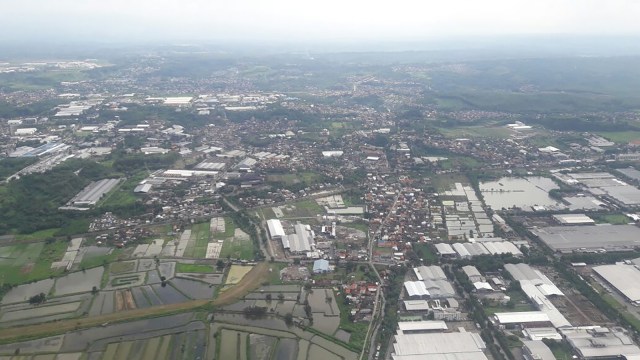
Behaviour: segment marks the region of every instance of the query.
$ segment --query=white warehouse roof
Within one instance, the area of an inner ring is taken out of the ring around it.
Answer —
[[[452,245],[445,243],[437,243],[435,245],[437,252],[441,255],[455,255],[456,253],[452,247]],[[456,245],[455,243],[454,246]]]
[[[419,359],[487,359],[483,352],[486,347],[485,343],[477,333],[463,332],[456,333],[409,334],[399,334],[395,336],[393,360]]]
[[[617,264],[613,265],[607,265],[597,266],[593,268],[595,272],[613,286],[621,293],[630,300],[634,302],[640,302],[640,270],[632,265]]]
[[[408,281],[404,283],[404,286],[409,297],[420,296],[428,296],[430,295],[423,281]]]
[[[442,330],[447,330],[448,328],[444,321],[400,321],[398,323],[399,333],[402,333],[406,331],[419,331]]]
[[[284,237],[285,233],[280,220],[274,219],[269,219],[271,220],[267,220],[267,225],[269,233],[272,239],[276,237]]]
[[[541,311],[530,311],[526,312],[513,312],[495,313],[495,319],[501,324],[517,324],[521,323],[542,322],[550,322],[549,316],[545,313]]]

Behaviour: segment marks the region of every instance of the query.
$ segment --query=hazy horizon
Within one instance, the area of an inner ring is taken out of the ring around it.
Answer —
[[[138,0],[134,1],[62,0],[57,1],[24,0],[4,5],[0,16],[0,30],[7,35],[5,42],[32,42],[36,41],[79,42],[95,41],[100,43],[137,41],[162,42],[211,42],[224,41],[294,43],[300,42],[405,41],[435,41],[451,38],[510,36],[636,36],[640,35],[640,24],[635,17],[640,11],[640,2],[629,0],[610,1],[600,0],[543,0],[539,1],[507,0],[470,1],[466,0],[434,1],[397,0],[393,2],[347,1],[327,0],[322,2],[283,0],[262,1],[258,0],[222,1],[190,0]]]

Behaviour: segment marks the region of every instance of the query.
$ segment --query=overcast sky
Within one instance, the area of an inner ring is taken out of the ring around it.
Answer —
[[[116,41],[125,39],[181,41],[196,40],[310,41],[317,40],[401,40],[435,39],[455,37],[532,34],[640,35],[640,1],[633,0],[357,0],[0,0],[0,38],[17,40],[59,38],[74,40]]]

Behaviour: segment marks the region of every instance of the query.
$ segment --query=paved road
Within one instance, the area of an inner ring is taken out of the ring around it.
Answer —
[[[374,306],[374,317],[368,329],[365,344],[369,341],[370,347],[368,353],[368,359],[371,360],[375,357],[377,342],[375,341],[384,315],[384,310],[386,306],[386,301],[382,286],[380,286],[378,292]],[[396,206],[399,198],[400,192],[398,191],[391,207],[390,207],[386,216],[374,233],[375,234],[369,236],[368,251],[369,258],[368,260],[369,266],[373,269],[380,284],[382,284],[383,280],[374,265],[376,264],[373,260],[373,249],[376,239],[392,213]],[[363,348],[360,358],[362,360],[365,353],[365,348]]]

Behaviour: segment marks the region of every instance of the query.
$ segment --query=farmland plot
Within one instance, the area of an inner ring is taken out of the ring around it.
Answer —
[[[91,291],[93,287],[100,288],[101,279],[104,271],[104,267],[96,267],[89,270],[72,273],[58,279],[57,280],[55,286],[55,295],[58,296]]]

